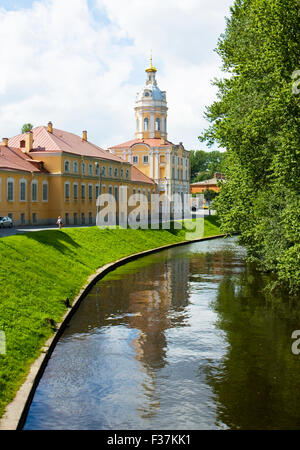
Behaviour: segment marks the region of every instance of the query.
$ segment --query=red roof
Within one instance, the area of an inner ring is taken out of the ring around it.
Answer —
[[[40,126],[32,129],[34,143],[32,152],[36,153],[37,152],[64,152],[82,156],[96,157],[124,163],[122,159],[95,145],[88,141],[85,141],[80,137],[72,133],[53,128],[53,133],[48,132],[48,128],[44,126]],[[9,139],[9,146],[20,148],[20,141],[25,140],[26,138],[26,134],[21,134]]]
[[[19,148],[8,147],[0,145],[0,169],[4,169],[16,171],[39,172],[46,172],[44,169],[42,170],[39,169],[36,163],[32,162],[30,156],[22,152]]]
[[[134,181],[144,183],[154,184],[156,183],[152,179],[147,176],[136,167],[134,166],[132,166],[131,171],[131,180]]]
[[[173,143],[167,140],[163,141],[166,143],[162,144],[161,138],[151,138],[149,139],[137,139],[131,140],[109,148],[110,149],[125,148],[129,148],[137,144],[146,144],[151,147],[166,147],[170,145],[174,145]]]

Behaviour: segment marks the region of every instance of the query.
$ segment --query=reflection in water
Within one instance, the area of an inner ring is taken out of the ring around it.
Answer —
[[[298,305],[286,302],[278,296],[271,301],[262,293],[265,282],[264,278],[243,262],[244,250],[235,244],[235,239],[222,239],[175,248],[145,257],[120,268],[110,274],[97,284],[83,302],[57,346],[38,388],[24,429],[195,429],[300,427],[300,397],[297,381],[300,358],[290,354],[290,333],[300,326],[300,310]]]

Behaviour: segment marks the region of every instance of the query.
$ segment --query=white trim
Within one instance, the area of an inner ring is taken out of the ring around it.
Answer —
[[[73,172],[77,174],[78,172],[79,174],[79,170],[78,161],[74,161],[73,164]],[[77,166],[77,170],[75,170],[75,166]]]
[[[70,200],[70,183],[71,182],[67,181],[65,182],[64,183],[64,199],[65,201]],[[66,186],[68,185],[69,196],[67,198],[66,193]]]
[[[79,191],[78,186],[79,186],[78,182],[73,182],[73,200],[78,200],[79,195]],[[75,197],[74,192],[74,186],[77,186],[77,197]]]
[[[31,181],[31,202],[35,202],[34,203],[38,202],[38,179],[37,181],[36,179]],[[33,185],[37,186],[36,187],[36,198],[34,201],[33,196]]]
[[[19,201],[23,203],[24,202],[26,202],[27,192],[27,180],[23,178],[19,180]],[[24,197],[26,198],[22,199],[21,198],[21,183],[24,183],[25,185],[25,193]]]
[[[8,202],[14,202],[15,192],[15,180],[11,177],[10,176],[7,180],[6,185],[6,198]],[[8,198],[8,183],[12,183],[13,187],[12,192],[12,198],[10,201]]]
[[[49,198],[49,185],[48,181],[44,180],[42,183],[42,202],[47,203]],[[45,201],[44,196],[44,188],[45,184],[47,187],[47,198]]]
[[[71,163],[70,165],[70,160],[64,160],[64,171],[62,172],[66,173],[70,173]],[[66,170],[66,164],[67,162],[69,166],[69,170]]]

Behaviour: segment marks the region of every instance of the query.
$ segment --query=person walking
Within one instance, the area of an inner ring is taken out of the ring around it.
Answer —
[[[59,216],[56,223],[57,223],[57,224],[59,228],[60,229],[61,229],[63,225],[63,220],[61,216]]]

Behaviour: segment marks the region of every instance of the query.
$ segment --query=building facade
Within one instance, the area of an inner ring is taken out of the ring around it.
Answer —
[[[134,194],[144,194],[149,200],[152,194],[158,192],[155,182],[131,164],[88,141],[86,130],[81,137],[65,131],[57,129],[49,122],[48,126],[40,126],[27,133],[18,135],[10,139],[4,138],[0,147],[0,216],[11,216],[15,225],[43,225],[56,223],[57,217],[62,215],[65,224],[76,225],[95,224],[98,211],[97,200],[100,194],[113,194],[118,209],[120,195],[124,195],[121,187],[126,188],[127,196]]]
[[[224,175],[220,173],[215,173],[213,177],[213,178],[206,180],[193,183],[190,186],[191,194],[202,193],[203,193],[208,190],[211,190],[215,192],[219,192],[221,187],[221,183],[226,181]]]
[[[109,150],[111,154],[118,156],[124,161],[134,165],[148,177],[154,180],[161,194],[166,194],[172,202],[175,194],[179,194],[183,198],[184,194],[189,194],[190,190],[190,160],[189,151],[186,150],[181,142],[177,146],[167,139],[167,110],[166,91],[161,91],[157,85],[156,76],[157,69],[152,66],[152,57],[150,67],[146,69],[146,84],[137,95],[135,105],[136,127],[135,139],[110,147]]]

